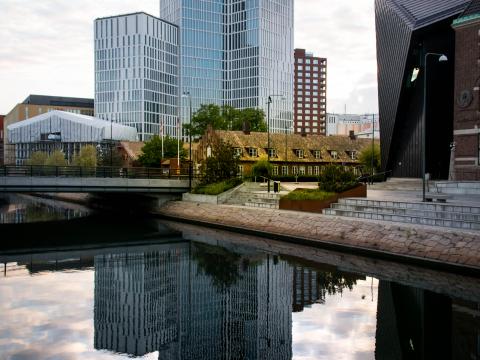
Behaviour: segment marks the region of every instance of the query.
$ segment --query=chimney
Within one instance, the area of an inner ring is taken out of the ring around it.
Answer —
[[[349,136],[351,140],[356,140],[356,138],[354,130],[350,130],[349,132]]]
[[[242,131],[243,131],[245,135],[250,135],[250,128],[251,130],[250,123],[248,121],[244,121],[242,125]]]

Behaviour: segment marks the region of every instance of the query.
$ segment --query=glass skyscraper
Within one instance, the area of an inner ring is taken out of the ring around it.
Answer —
[[[272,98],[270,127],[273,132],[293,131],[293,0],[160,0],[160,17],[178,25],[181,29],[180,52],[180,92],[190,94],[194,111],[204,104],[230,105],[239,109],[248,107],[261,108],[267,112],[267,103],[269,95],[279,95]],[[188,102],[183,99],[181,109],[181,118],[188,122]]]
[[[95,115],[103,119],[135,127],[141,140],[146,141],[154,135],[164,134],[177,137],[179,133],[178,116],[179,89],[178,84],[178,26],[144,13],[129,14],[97,19],[94,26],[95,40]]]

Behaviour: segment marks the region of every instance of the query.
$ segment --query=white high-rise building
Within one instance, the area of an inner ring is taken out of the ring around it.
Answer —
[[[147,140],[153,136],[163,134],[177,137],[180,129],[178,121],[179,81],[178,53],[179,35],[178,26],[145,13],[135,13],[96,19],[94,24],[95,48],[95,115],[103,119],[135,127],[141,140]]]
[[[198,0],[160,0],[160,17],[177,24],[181,30],[180,64],[181,68],[180,93],[190,93],[193,112],[203,104],[231,105],[236,108],[262,108],[267,115],[268,98],[272,95],[270,109],[270,131],[275,132],[293,131],[293,61],[294,0]],[[184,99],[181,108],[181,118],[188,122],[188,110],[189,102]]]

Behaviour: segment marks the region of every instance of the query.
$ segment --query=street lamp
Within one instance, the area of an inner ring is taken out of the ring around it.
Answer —
[[[189,99],[189,152],[189,190],[191,193],[192,189],[192,176],[193,176],[192,172],[193,168],[192,169],[193,164],[192,153],[192,100],[191,95],[189,91],[185,91],[182,96]]]
[[[422,202],[426,202],[426,116],[427,84],[427,64],[428,56],[434,56],[438,57],[438,62],[444,62],[448,61],[448,57],[444,54],[429,52],[427,52],[424,57],[424,65],[425,69],[424,74],[423,104],[422,125],[422,186]]]
[[[373,183],[374,169],[374,146],[375,128],[375,113],[371,114],[372,118],[372,146],[371,165],[371,174],[370,183],[374,184]],[[365,115],[368,116],[368,114]]]
[[[271,99],[274,97],[280,97],[282,101],[286,98],[283,95],[279,94],[273,94],[268,96],[267,103],[267,161],[269,165],[270,163],[270,104],[271,104],[273,100]],[[270,174],[268,170],[267,172],[267,176],[268,186],[267,184],[268,193],[270,193]]]

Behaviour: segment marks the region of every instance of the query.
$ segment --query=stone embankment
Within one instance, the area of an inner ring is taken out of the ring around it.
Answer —
[[[412,225],[389,223],[367,220],[355,220],[318,214],[270,209],[251,208],[223,205],[218,205],[184,202],[172,202],[165,204],[157,213],[166,218],[228,229],[254,235],[266,236],[274,239],[335,250],[345,251],[360,255],[372,255],[387,259],[412,262],[450,270],[460,270],[480,274],[480,232]]]

